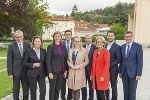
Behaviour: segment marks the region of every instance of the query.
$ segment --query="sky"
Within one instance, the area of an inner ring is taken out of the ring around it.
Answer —
[[[119,2],[119,1],[122,2],[132,3],[136,1],[134,0],[47,0],[47,1],[49,5],[49,10],[47,10],[51,13],[49,14],[54,14],[63,15],[70,14],[74,5],[76,4],[78,9],[78,11],[87,11],[97,9],[104,8],[108,6],[112,6]]]

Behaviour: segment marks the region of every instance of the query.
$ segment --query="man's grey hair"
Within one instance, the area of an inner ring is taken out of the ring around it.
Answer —
[[[14,37],[19,34],[23,35],[23,32],[20,30],[16,30],[14,33]]]
[[[88,33],[88,34],[85,35],[85,38],[89,36],[91,39],[92,37],[92,35]]]

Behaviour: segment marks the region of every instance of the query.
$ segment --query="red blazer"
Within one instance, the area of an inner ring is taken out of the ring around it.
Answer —
[[[110,75],[109,73],[110,59],[110,55],[109,51],[105,48],[103,48],[100,54],[97,54],[97,49],[94,51],[93,56],[93,62],[92,66],[91,75],[93,83],[93,88],[99,90],[108,90],[109,88],[109,82],[110,78],[109,80]],[[102,82],[100,81],[100,77],[104,77],[104,81]]]

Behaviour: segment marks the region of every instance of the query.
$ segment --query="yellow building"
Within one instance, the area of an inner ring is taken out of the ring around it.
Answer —
[[[128,26],[128,30],[133,32],[134,34],[134,40],[139,43],[143,44],[145,46],[150,46],[150,0],[135,0],[135,6],[133,14],[129,15]]]

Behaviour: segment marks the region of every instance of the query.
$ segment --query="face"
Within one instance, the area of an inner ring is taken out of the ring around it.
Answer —
[[[104,44],[102,40],[101,39],[97,39],[97,43],[96,44],[97,48],[101,48],[100,49],[104,47]]]
[[[37,38],[34,40],[34,47],[36,48],[40,48],[42,44],[42,43],[41,39]]]
[[[92,43],[92,37],[90,36],[86,36],[85,39],[85,43],[89,45],[90,44]]]
[[[109,42],[113,42],[115,38],[114,33],[108,33],[107,38]]]
[[[60,34],[56,34],[54,37],[54,41],[56,42],[60,42],[61,40],[61,35]]]
[[[71,40],[72,36],[71,32],[66,32],[65,35],[64,35],[66,40]]]
[[[133,38],[133,35],[130,33],[125,34],[125,37],[124,37],[127,43],[131,43]]]
[[[19,33],[17,35],[16,33],[14,37],[16,41],[16,42],[21,43],[23,42],[23,35]]]
[[[79,47],[81,43],[80,39],[79,38],[75,38],[74,45],[75,47]]]

